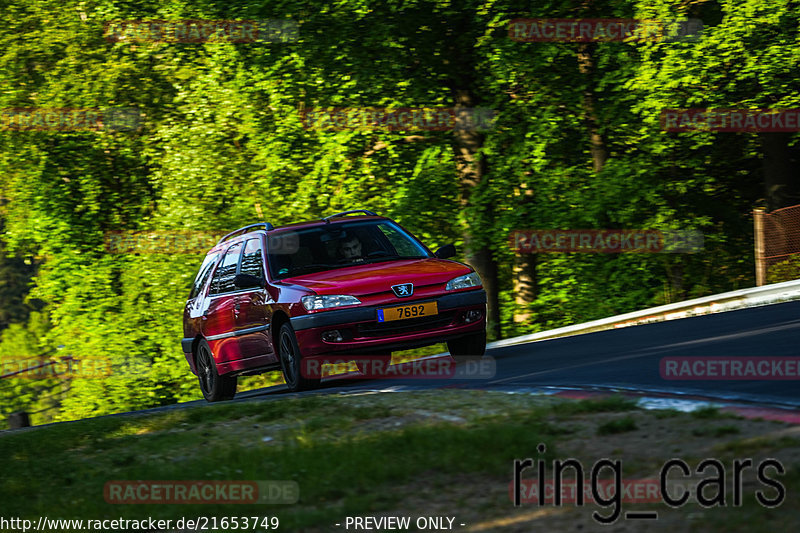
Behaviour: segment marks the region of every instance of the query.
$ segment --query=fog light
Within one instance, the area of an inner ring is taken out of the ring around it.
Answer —
[[[470,323],[480,319],[482,316],[482,312],[479,310],[470,310],[465,313],[465,323]]]
[[[322,333],[322,340],[326,342],[340,342],[343,340],[343,336],[341,334],[338,330],[330,330]]]

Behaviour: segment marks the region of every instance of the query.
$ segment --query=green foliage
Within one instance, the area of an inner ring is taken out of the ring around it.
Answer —
[[[665,134],[657,122],[664,107],[797,106],[795,7],[783,2],[683,4],[673,0],[581,3],[502,0],[448,1],[239,2],[235,5],[180,0],[124,2],[32,0],[8,4],[0,37],[0,107],[138,107],[143,127],[133,132],[0,131],[0,211],[5,222],[0,249],[22,259],[0,258],[0,328],[9,323],[2,344],[11,352],[63,353],[110,358],[115,368],[111,378],[61,384],[57,408],[40,415],[64,420],[201,398],[179,348],[182,306],[201,259],[199,255],[112,255],[103,248],[103,235],[110,231],[226,231],[263,218],[279,225],[361,206],[395,218],[432,248],[455,242],[464,261],[464,243],[483,243],[498,264],[503,335],[537,331],[753,284],[751,209],[761,199],[760,145],[752,135],[719,133]],[[331,106],[454,106],[454,95],[466,90],[478,105],[495,109],[496,123],[481,136],[475,155],[486,165],[482,180],[468,188],[458,180],[459,149],[452,131],[329,131],[304,129],[299,116],[302,109]],[[705,249],[699,254],[543,254],[538,258],[536,299],[520,307],[514,302],[511,229],[694,229],[705,234]],[[707,23],[707,38],[695,43],[599,43],[588,46],[592,71],[581,71],[577,43],[520,43],[508,38],[508,21],[518,17],[593,17],[700,17]],[[104,20],[178,19],[292,19],[300,25],[296,42],[191,44],[106,42],[102,34]],[[587,126],[587,94],[592,102],[607,156],[602,170],[594,171]],[[44,409],[16,383],[3,408]],[[43,301],[38,319],[22,303],[29,288],[28,302]],[[517,311],[531,312],[530,323],[514,323]],[[34,322],[44,316],[50,325],[43,331]],[[764,23],[747,29],[749,19]]]
[[[795,280],[800,278],[800,255],[794,255],[788,259],[769,266],[768,267],[766,280],[768,284],[781,282]]]

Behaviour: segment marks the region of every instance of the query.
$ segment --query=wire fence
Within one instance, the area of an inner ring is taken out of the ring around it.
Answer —
[[[800,278],[800,205],[794,205],[768,213],[760,209],[754,211],[755,245],[756,282],[759,287],[768,283],[776,283]]]

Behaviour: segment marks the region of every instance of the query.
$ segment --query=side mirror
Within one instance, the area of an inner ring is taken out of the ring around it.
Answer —
[[[266,285],[266,281],[264,278],[248,274],[237,274],[234,279],[234,284],[237,288],[241,289],[258,288],[264,288]]]
[[[438,258],[444,259],[452,257],[456,255],[456,249],[453,244],[449,244],[439,248],[434,255]]]

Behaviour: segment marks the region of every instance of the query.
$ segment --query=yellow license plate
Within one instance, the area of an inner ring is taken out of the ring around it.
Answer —
[[[427,316],[438,315],[437,301],[429,302],[384,308],[377,310],[377,322],[385,322]]]

